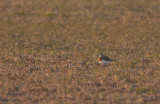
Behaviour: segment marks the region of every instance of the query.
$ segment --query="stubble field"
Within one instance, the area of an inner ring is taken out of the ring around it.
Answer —
[[[0,104],[29,104],[33,103],[44,104],[124,104],[156,104],[160,103],[160,0],[80,0],[26,0],[1,0],[0,3]],[[102,68],[98,63],[97,56],[101,52],[113,59],[119,60]]]

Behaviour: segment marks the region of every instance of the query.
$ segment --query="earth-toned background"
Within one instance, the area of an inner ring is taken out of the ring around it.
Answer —
[[[1,0],[0,3],[0,104],[29,104],[33,103],[44,104],[115,104],[156,104],[160,103],[160,0]],[[113,59],[119,60],[102,68],[98,63],[97,56],[101,52]]]

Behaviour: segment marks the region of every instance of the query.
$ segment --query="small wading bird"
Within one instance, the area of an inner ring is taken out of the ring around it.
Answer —
[[[117,60],[113,60],[106,56],[105,56],[101,53],[100,52],[98,59],[98,60],[102,67],[104,64],[108,64],[112,62],[112,61],[116,61]]]

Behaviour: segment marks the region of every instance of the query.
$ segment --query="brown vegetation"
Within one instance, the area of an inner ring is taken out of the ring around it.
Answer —
[[[0,103],[13,104],[13,103],[20,104],[24,103],[53,104],[103,104],[156,104],[160,103],[160,0],[12,0],[1,0],[0,3]],[[101,52],[113,59],[118,59],[118,61],[112,63],[106,67],[101,67],[98,63],[97,58],[99,52]]]

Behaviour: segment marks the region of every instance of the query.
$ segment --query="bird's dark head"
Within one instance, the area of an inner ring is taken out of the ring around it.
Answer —
[[[99,57],[102,57],[104,55],[101,53],[100,52]]]

